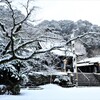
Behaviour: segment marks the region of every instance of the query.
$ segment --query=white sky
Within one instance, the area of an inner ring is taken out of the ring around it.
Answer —
[[[93,23],[93,24],[97,24],[100,25],[100,0],[37,0],[35,1],[40,8],[41,8],[38,12],[36,17],[37,19],[46,20],[71,20],[76,21],[80,19],[85,20],[87,20]]]
[[[42,20],[40,21],[45,20],[71,20],[76,21],[80,19],[85,20],[87,20],[94,24],[100,25],[100,0],[34,0],[36,5],[41,8],[36,12],[36,20]],[[21,1],[19,0],[14,0],[17,1]],[[23,1],[25,2],[25,0],[20,0]]]

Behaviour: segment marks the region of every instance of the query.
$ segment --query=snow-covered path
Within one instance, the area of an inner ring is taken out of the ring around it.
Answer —
[[[81,87],[75,88],[77,87],[69,88],[63,88],[56,85],[51,84],[47,84],[49,85],[40,86],[44,89],[40,90],[29,90],[25,89],[21,90],[21,95],[16,96],[10,95],[0,95],[0,100],[100,100],[100,87]]]

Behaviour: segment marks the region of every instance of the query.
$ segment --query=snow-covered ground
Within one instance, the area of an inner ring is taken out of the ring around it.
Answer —
[[[23,89],[21,90],[21,94],[16,96],[17,95],[13,96],[15,95],[0,95],[0,100],[100,100],[100,87],[77,87],[67,88],[63,88],[59,86],[52,84],[47,84],[49,85],[39,86],[44,89],[38,90],[40,89],[33,90]]]

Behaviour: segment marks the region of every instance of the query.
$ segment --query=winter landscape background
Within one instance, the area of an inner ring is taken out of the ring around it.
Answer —
[[[31,81],[35,81],[34,78],[30,80],[29,76],[39,77],[39,73],[40,75],[42,73],[43,76],[47,76],[48,74],[52,76],[53,73],[57,73],[59,70],[56,69],[57,66],[61,59],[60,60],[59,56],[73,56],[71,49],[71,40],[71,35],[74,31],[75,33],[75,51],[77,58],[77,62],[85,58],[95,57],[99,57],[100,55],[100,26],[98,25],[93,24],[87,20],[82,20],[80,19],[77,21],[70,20],[64,19],[58,21],[56,20],[45,20],[40,23],[36,25],[32,24],[34,18],[32,12],[33,11],[34,13],[36,7],[34,7],[32,0],[27,0],[26,5],[22,5],[23,8],[25,8],[26,13],[24,14],[14,5],[8,0],[0,0],[1,5],[0,6],[0,85],[0,90],[1,94],[2,94],[2,88],[4,88],[4,92],[7,89],[8,94],[20,94],[18,95],[7,95],[7,92],[3,95],[0,95],[0,99],[3,100],[14,100],[12,99],[18,100],[25,99],[34,100],[32,99],[39,100],[64,100],[68,99],[71,100],[75,99],[80,100],[94,100],[94,99],[98,100],[100,99],[99,95],[100,87],[74,87],[66,88],[58,86],[59,85],[51,84],[41,83],[42,79],[40,77],[37,84],[32,84],[36,82],[31,83],[33,82]],[[39,83],[43,84],[39,86],[34,88],[34,85],[38,85]],[[28,88],[28,86],[33,86],[33,88]],[[6,85],[7,87],[3,86],[1,85]],[[21,90],[20,92],[20,88],[21,86]]]

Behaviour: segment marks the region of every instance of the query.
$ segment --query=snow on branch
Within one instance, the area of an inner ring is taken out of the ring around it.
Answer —
[[[36,54],[45,53],[45,52],[49,52],[53,50],[59,49],[64,47],[69,44],[72,41],[77,39],[79,39],[87,35],[87,34],[95,33],[95,32],[88,32],[88,33],[84,33],[83,35],[81,35],[69,40],[69,41],[67,41],[67,43],[65,45],[62,45],[62,46],[55,46],[49,49],[46,49],[46,50],[37,50],[37,51],[35,51],[33,53],[26,57],[19,56],[15,54],[14,56],[11,57],[6,59],[2,59],[2,60],[0,60],[0,65],[1,63],[9,62],[10,61],[15,59],[19,59],[19,60],[27,60],[33,58],[33,56],[35,56]],[[21,45],[22,45],[15,49],[15,50],[17,50],[23,46],[27,45],[26,45],[31,43],[34,42],[34,40],[32,41],[27,42]],[[36,40],[35,41],[36,41]]]
[[[0,64],[2,64],[12,61],[14,59],[16,59],[12,56],[7,55],[9,56],[8,57],[0,58]]]
[[[0,22],[0,26],[4,33],[5,32],[6,32],[4,25],[1,23]]]
[[[15,48],[14,52],[18,51],[19,49],[25,46],[34,42],[45,42],[42,40],[33,40],[26,42],[20,45],[16,48]],[[11,51],[6,52],[9,53],[11,53]],[[34,45],[34,47],[35,47],[35,46]]]
[[[17,22],[15,16],[15,12],[11,3],[13,3],[9,1],[11,0],[1,0],[0,2],[3,3],[5,3],[8,7],[10,11],[12,22],[13,23],[11,28],[9,28],[9,32],[7,28],[6,30],[7,26],[6,28],[5,24],[0,23],[0,26],[2,30],[5,34],[4,34],[7,38],[8,36],[10,40],[5,47],[3,53],[2,51],[2,55],[6,56],[4,55],[9,54],[13,57],[8,58],[10,57],[6,58],[5,56],[5,59],[0,60],[0,64],[3,63],[10,61],[14,59],[18,59],[17,58],[15,55],[15,51],[20,49],[22,47],[35,41],[30,41],[22,44],[18,47],[15,49],[14,47],[15,41],[14,40],[14,36],[13,36],[15,33],[20,31],[22,25],[26,20],[27,22],[27,20],[31,14],[32,12],[35,8],[34,5],[30,10],[29,6],[30,0],[27,0],[27,4],[26,8],[27,14],[25,17],[26,18],[24,18],[19,22]],[[7,51],[9,49],[9,46],[11,50],[8,54]]]
[[[67,45],[73,41],[81,38],[89,34],[94,34],[94,33],[98,34],[98,32],[87,32],[82,35],[80,35],[78,36],[73,38],[66,42],[66,46]],[[100,34],[100,33],[99,32],[99,34]]]
[[[73,38],[67,41],[65,45],[57,46],[55,46],[47,50],[41,51],[37,51],[33,53],[33,55],[41,53],[49,52],[53,50],[63,48],[64,47],[73,41],[81,38],[89,34],[93,34],[98,32],[86,32],[88,33],[84,33],[84,34]]]
[[[11,42],[10,40],[7,45],[4,49],[2,53],[1,54],[1,55],[5,55],[10,46]]]
[[[1,22],[0,25],[0,26],[2,30],[4,35],[9,38],[11,37],[9,36],[7,31],[5,27]]]
[[[41,36],[40,38],[50,39],[61,40],[61,39],[53,37],[47,36]]]
[[[65,45],[57,46],[55,46],[49,49],[43,50],[39,50],[35,51],[30,55],[27,57],[21,57],[16,55],[16,58],[22,60],[27,60],[31,58],[37,54],[49,52],[53,50],[54,50],[65,47],[67,45],[70,43],[72,42],[70,41],[76,40],[85,36],[92,33],[96,33],[94,32],[86,32],[88,33],[84,33],[84,34],[71,39],[68,41],[67,41]]]

